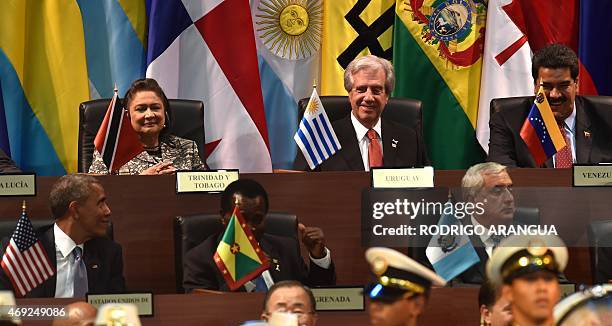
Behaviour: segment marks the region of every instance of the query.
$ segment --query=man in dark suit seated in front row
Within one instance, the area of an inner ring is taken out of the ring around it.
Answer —
[[[612,162],[612,104],[608,103],[601,98],[577,96],[578,88],[578,74],[579,70],[578,59],[572,49],[560,44],[553,44],[542,49],[535,54],[532,61],[532,75],[534,79],[534,90],[536,94],[542,85],[555,118],[569,146],[570,159],[559,160],[560,152],[544,163],[544,167],[570,167],[571,164],[563,164],[558,162],[591,163]],[[534,102],[534,97],[525,97],[514,107],[507,107],[493,114],[490,121],[490,136],[488,161],[498,162],[509,167],[538,167],[526,144],[520,136],[520,130]]]
[[[371,167],[421,167],[429,164],[426,153],[424,144],[418,131],[380,117],[394,88],[395,80],[393,67],[389,61],[372,55],[366,55],[353,60],[346,69],[344,75],[344,86],[347,91],[352,113],[343,118],[332,123],[333,128],[342,148],[314,170],[321,171],[369,171]],[[294,164],[294,170],[310,170],[305,158],[299,149]]]
[[[86,293],[116,293],[125,291],[125,281],[123,275],[122,247],[107,237],[107,231],[109,226],[111,211],[106,202],[105,190],[96,178],[86,175],[72,174],[60,177],[51,188],[49,199],[52,213],[56,222],[51,226],[44,229],[37,235],[55,272],[52,276],[29,292],[25,297],[54,297],[59,298],[84,297]],[[10,280],[2,268],[0,272],[0,289],[14,290]],[[2,253],[7,248],[8,239],[3,239],[2,244]]]
[[[246,179],[240,179],[229,184],[221,195],[221,216],[225,225],[231,216],[236,202],[248,226],[253,232],[261,248],[270,259],[270,268],[260,275],[268,289],[276,282],[284,280],[297,280],[309,286],[328,285],[334,285],[336,280],[335,270],[330,251],[325,246],[324,234],[320,228],[299,225],[300,237],[310,254],[310,267],[308,268],[302,258],[296,239],[264,233],[264,224],[269,205],[267,193],[261,185],[254,180]],[[204,289],[228,291],[228,286],[212,258],[224,232],[220,232],[209,237],[200,244],[187,252],[184,264],[183,286],[188,292],[194,289]],[[254,290],[257,280],[251,280],[241,290]]]

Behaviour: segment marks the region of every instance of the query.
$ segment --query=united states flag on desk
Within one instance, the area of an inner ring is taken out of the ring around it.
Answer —
[[[37,238],[32,225],[26,214],[25,205],[22,214],[18,221],[16,229],[13,234],[7,247],[1,262],[2,267],[12,283],[16,293],[21,296],[23,296],[52,276],[56,272],[41,243]]]
[[[330,122],[326,114],[320,99],[315,88],[311,96],[298,129],[294,137],[297,144],[309,165],[310,169],[314,169],[324,161],[341,149],[341,146],[337,138]]]

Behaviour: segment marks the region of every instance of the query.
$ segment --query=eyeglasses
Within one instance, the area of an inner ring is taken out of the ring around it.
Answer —
[[[542,82],[540,85],[543,89],[546,92],[550,92],[554,89],[555,89],[560,92],[566,92],[570,90],[570,88],[574,83],[574,81],[564,81],[557,84]]]

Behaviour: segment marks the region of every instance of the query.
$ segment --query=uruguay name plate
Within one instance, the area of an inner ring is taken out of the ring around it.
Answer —
[[[421,168],[372,168],[372,188],[427,188],[434,187],[434,171],[432,166]]]
[[[573,183],[575,187],[602,186],[612,186],[612,165],[573,165]]]
[[[311,288],[315,299],[317,311],[353,311],[358,310],[363,311],[365,306],[364,296],[363,294],[364,288],[360,286],[355,287],[325,287]]]
[[[36,174],[26,174],[20,173],[18,174],[4,174],[0,175],[0,196],[36,196]]]
[[[153,316],[153,293],[127,293],[125,294],[87,294],[87,302],[96,307],[97,309],[104,304],[134,304],[137,308],[139,316]]]
[[[239,178],[239,174],[238,170],[213,170],[209,171],[178,171],[176,174],[176,193],[196,193],[200,192],[211,193],[215,193],[222,192],[226,187],[228,185]]]

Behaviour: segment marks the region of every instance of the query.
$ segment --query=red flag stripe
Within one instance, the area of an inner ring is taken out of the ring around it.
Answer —
[[[48,277],[47,275],[47,279],[55,273],[55,269],[50,266],[51,262],[46,253],[42,247],[42,246],[39,240],[34,246],[35,250],[38,256],[40,262],[41,261],[46,270]]]
[[[14,270],[16,279],[22,284],[24,289],[26,293],[31,290],[32,287],[30,285],[25,277],[16,257],[15,254],[14,244],[12,242],[11,245],[7,248],[7,252],[10,264]],[[13,241],[12,239],[11,242]]]
[[[15,270],[14,270],[9,258],[8,255],[5,255],[2,260],[2,266],[6,273],[9,277],[10,280],[13,285],[13,288],[18,290],[18,291],[21,296],[25,295],[26,292],[23,286],[19,280],[13,277],[13,275],[16,275]]]
[[[15,264],[16,267],[23,282],[27,285],[26,287],[29,291],[35,287],[35,283],[32,277],[29,272],[22,256],[16,244],[13,244],[12,248],[12,252],[14,256]]]
[[[28,248],[27,250],[23,252],[23,256],[27,264],[27,267],[30,272],[30,275],[37,279],[35,280],[36,284],[40,284],[43,280],[41,276],[38,272],[35,263],[34,263],[32,258],[32,254]]]

